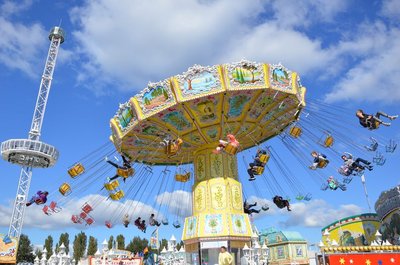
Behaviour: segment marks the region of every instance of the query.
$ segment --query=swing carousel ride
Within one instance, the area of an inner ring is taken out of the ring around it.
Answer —
[[[148,225],[168,225],[172,214],[174,219],[172,226],[179,228],[185,215],[183,237],[187,250],[195,250],[199,241],[214,239],[230,241],[230,247],[242,247],[251,237],[252,229],[243,198],[248,199],[247,193],[255,191],[257,198],[265,198],[268,194],[278,208],[287,208],[290,212],[289,201],[311,201],[310,185],[304,186],[298,176],[303,173],[293,172],[293,164],[300,165],[311,179],[323,190],[346,190],[353,177],[373,169],[372,163],[381,167],[386,161],[383,152],[392,153],[396,148],[396,143],[383,138],[374,132],[358,128],[354,113],[346,123],[346,108],[329,105],[322,101],[309,101],[306,108],[305,91],[298,74],[280,65],[242,61],[235,63],[206,67],[195,65],[184,73],[156,83],[149,83],[145,89],[120,106],[116,114],[110,121],[112,143],[107,143],[71,166],[68,171],[69,180],[59,186],[59,196],[43,207],[43,212],[48,215],[56,213],[67,203],[71,193],[79,194],[94,186],[98,187],[100,196],[92,197],[72,214],[71,221],[78,224],[91,225],[97,221],[93,214],[100,205],[107,207],[114,201],[121,201],[120,205],[104,224],[109,228],[121,224],[127,226],[137,217],[134,224],[144,232],[149,216],[142,216],[141,202],[155,194],[154,202],[148,202],[154,214]],[[183,191],[192,192],[191,209],[183,209],[180,204],[185,200],[190,200]],[[248,186],[254,191],[242,190],[241,181],[247,181],[247,173],[252,181]],[[282,151],[292,155],[294,159],[282,159]],[[365,157],[365,165],[350,154]],[[238,167],[238,161],[243,160],[245,172]],[[269,205],[259,205],[261,210],[268,211]],[[174,191],[180,199],[173,201]],[[124,161],[118,161],[117,152]],[[272,137],[276,145],[269,144]],[[344,118],[338,120],[338,115]]]

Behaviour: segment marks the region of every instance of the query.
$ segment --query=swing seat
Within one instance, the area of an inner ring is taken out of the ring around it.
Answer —
[[[268,211],[269,209],[269,208],[268,204],[265,204],[260,208],[264,211]]]
[[[81,208],[83,212],[87,213],[87,214],[93,210],[93,209],[90,204],[86,203],[81,207],[83,208]]]
[[[343,183],[348,184],[352,181],[353,177],[351,176],[347,176],[343,178]]]
[[[295,197],[296,199],[296,200],[300,201],[304,199],[305,196],[301,194],[299,194]]]
[[[48,211],[50,210],[49,206],[45,205],[42,210],[46,215],[50,215],[52,214]]]
[[[162,224],[164,225],[168,225],[169,223],[168,219],[166,218],[162,220]]]
[[[181,226],[180,222],[179,221],[175,221],[173,224],[174,227],[176,228],[180,228]]]
[[[264,171],[264,167],[260,166],[254,166],[252,170],[255,176],[256,175],[262,175]]]
[[[185,173],[187,174],[176,174],[175,176],[175,180],[179,182],[187,182],[190,178],[190,172]]]
[[[8,235],[7,235],[3,237],[3,243],[7,245],[7,244],[12,243],[12,241]]]
[[[261,163],[265,164],[269,161],[270,155],[268,154],[261,154],[260,156],[259,154],[259,159]]]
[[[333,136],[329,135],[325,138],[323,145],[324,147],[328,148],[332,146],[333,146],[334,142],[334,140]]]
[[[59,188],[59,192],[64,196],[68,196],[72,191],[70,185],[67,183],[63,183]]]
[[[113,194],[110,194],[110,198],[115,201],[122,199],[124,197],[124,193],[123,190],[119,190],[119,191]]]
[[[237,154],[239,149],[238,148],[237,146],[230,143],[228,143],[224,149],[225,152],[230,155],[235,155]]]
[[[307,193],[304,198],[305,201],[310,201],[312,198],[312,194],[311,193]]]
[[[81,218],[77,215],[72,215],[71,220],[72,222],[76,224],[81,223]]]
[[[109,182],[104,184],[104,188],[109,191],[115,190],[115,189],[119,187],[119,183],[118,180],[113,180],[115,181]]]
[[[105,221],[105,226],[110,229],[111,227],[112,229],[112,223],[109,221]]]
[[[378,153],[377,153],[375,157],[373,157],[373,162],[376,164],[381,166],[385,164],[386,160],[382,154]]]
[[[81,212],[79,216],[79,218],[84,219],[86,219],[88,215],[87,213],[83,212]]]
[[[121,176],[123,178],[127,178],[131,176],[133,176],[134,172],[135,172],[133,168],[124,169],[118,168],[117,171],[117,175]]]
[[[321,160],[320,160],[317,166],[317,168],[321,168],[321,169],[326,167],[329,163],[329,160],[323,159]]]
[[[390,153],[388,152],[392,153],[396,150],[397,146],[397,142],[396,144],[393,140],[390,140],[388,145],[385,146],[385,147],[386,152]]]
[[[81,163],[77,163],[68,170],[68,174],[69,174],[71,178],[74,178],[84,173],[85,169],[84,167]]]
[[[324,191],[326,191],[328,188],[328,184],[322,183],[324,184],[322,184],[320,189]]]
[[[166,153],[168,156],[172,156],[177,154],[180,150],[181,145],[183,144],[183,140],[181,138],[177,138],[175,141],[175,143],[168,144],[166,147]]]
[[[86,219],[85,218],[86,224],[87,225],[92,225],[94,223],[94,219],[90,217]]]
[[[49,204],[49,208],[52,212],[57,213],[61,211],[61,208],[58,207],[56,202],[55,201],[51,201],[50,206]]]
[[[293,137],[293,138],[297,138],[301,136],[302,132],[302,129],[300,127],[294,126],[292,127],[291,128],[289,132],[289,135]]]

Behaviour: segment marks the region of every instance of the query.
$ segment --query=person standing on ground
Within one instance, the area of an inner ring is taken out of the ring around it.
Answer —
[[[226,247],[224,246],[223,245],[220,249],[219,260],[219,265],[233,265],[233,259],[232,255],[228,252]]]

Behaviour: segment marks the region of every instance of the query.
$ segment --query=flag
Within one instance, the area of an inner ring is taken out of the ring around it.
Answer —
[[[153,249],[157,249],[159,248],[158,233],[158,228],[156,228],[151,235],[150,240],[150,247]]]

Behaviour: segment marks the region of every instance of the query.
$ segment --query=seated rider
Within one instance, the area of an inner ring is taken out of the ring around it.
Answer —
[[[360,109],[356,111],[356,115],[359,119],[360,125],[371,130],[377,129],[380,123],[381,124],[387,126],[391,126],[391,123],[384,122],[379,118],[382,116],[392,120],[396,119],[399,115],[395,115],[391,116],[385,113],[380,111],[378,112],[374,115],[364,113],[364,111]]]
[[[153,214],[152,213],[149,219],[149,225],[152,226],[160,226],[161,224],[155,219],[155,215]]]
[[[311,155],[312,155],[313,158],[314,156],[313,164],[308,168],[312,169],[316,169],[321,161],[326,161],[326,163],[329,163],[329,159],[328,161],[326,156],[327,155],[325,155],[321,153],[315,152],[317,151],[312,151]]]
[[[347,189],[345,185],[346,184],[339,183],[336,179],[335,180],[333,176],[331,176],[327,179],[328,185],[328,187],[332,190],[337,190],[337,188],[339,188],[343,191],[345,191]]]
[[[178,138],[172,140],[170,135],[169,134],[166,138],[165,137],[161,143],[160,141],[160,144],[166,147],[166,150],[167,154],[169,149],[171,152],[172,153],[177,153],[180,149],[181,145],[183,144],[183,140],[182,139],[178,137]]]
[[[147,227],[145,223],[145,220],[142,220],[141,225],[140,223],[139,229],[143,231],[145,233],[146,233],[146,229]]]
[[[111,161],[106,158],[106,162],[114,166],[115,168],[120,169],[126,170],[131,168],[131,165],[130,160],[129,160],[123,155],[121,155],[123,161],[123,165],[121,165],[121,166]],[[115,176],[110,178],[110,182],[111,181],[119,177],[120,177],[117,173]],[[126,180],[126,178],[123,178],[124,183]]]
[[[32,198],[26,204],[26,206],[29,206],[33,204],[34,203],[39,204],[43,204],[47,202],[48,191],[39,191],[35,194],[37,195],[32,196]]]
[[[341,156],[341,157],[344,162],[344,167],[346,167],[348,171],[349,175],[353,173],[354,169],[356,171],[363,171],[366,167],[370,172],[373,168],[373,167],[370,162],[364,159],[360,158],[358,158],[354,160],[352,155],[350,153],[346,153]]]
[[[125,214],[124,218],[123,219],[123,225],[127,228],[130,222],[130,219],[128,214]]]
[[[276,195],[273,199],[273,201],[276,205],[277,207],[281,209],[286,207],[288,211],[291,211],[289,202],[288,200],[284,200],[281,196]]]
[[[253,203],[255,204],[249,204],[246,199],[244,202],[243,209],[244,207],[244,213],[249,214],[249,215],[253,213],[259,213],[260,211],[261,210],[256,210],[251,208],[257,205],[257,202]]]
[[[264,167],[265,165],[265,164],[261,162],[260,157],[261,155],[265,155],[266,153],[266,151],[262,149],[259,149],[257,152],[256,156],[253,162],[254,163],[249,163],[249,167],[247,171],[250,177],[249,179],[250,181],[255,180],[255,175],[254,175],[256,167]]]
[[[239,147],[239,143],[233,134],[227,134],[227,136],[226,136],[228,141],[220,140],[219,139],[219,144],[213,152],[213,153],[217,154],[221,153],[221,151],[225,149],[225,147],[229,144],[235,147]]]

